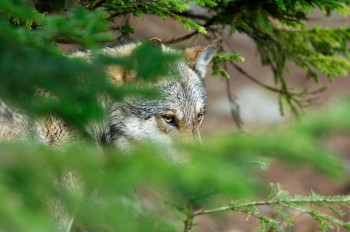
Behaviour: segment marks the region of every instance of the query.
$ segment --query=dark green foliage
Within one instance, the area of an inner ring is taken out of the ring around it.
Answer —
[[[233,62],[241,62],[245,59],[237,54],[231,54],[223,52],[218,54],[213,58],[212,62],[213,64],[212,68],[213,70],[213,75],[216,76],[220,74],[221,75],[227,78],[231,78],[230,77],[228,73],[225,69],[221,67],[220,63]]]
[[[233,210],[258,218],[263,231],[273,228],[283,232],[285,229],[279,216],[287,220],[289,216],[287,208],[310,214],[318,221],[322,229],[332,228],[337,225],[349,228],[348,223],[328,214],[321,213],[311,206],[327,207],[337,214],[344,215],[338,205],[350,205],[349,196],[320,196],[314,193],[307,196],[291,196],[278,185],[271,185],[269,193],[258,175],[256,166],[251,163],[271,156],[283,160],[293,161],[294,165],[298,163],[307,163],[331,174],[344,175],[343,166],[334,156],[334,152],[325,152],[326,148],[318,144],[314,145],[313,152],[309,152],[303,145],[291,142],[297,149],[290,151],[290,146],[278,145],[276,137],[284,136],[288,140],[294,136],[306,137],[317,140],[318,135],[312,135],[312,128],[301,124],[286,128],[281,128],[279,132],[271,132],[269,137],[263,134],[251,136],[244,139],[237,135],[220,136],[204,141],[204,147],[185,144],[179,146],[180,150],[191,152],[191,156],[185,155],[190,161],[186,163],[176,164],[169,158],[165,158],[163,153],[155,146],[141,146],[124,155],[115,149],[107,149],[103,151],[88,143],[72,145],[60,150],[33,143],[1,143],[2,159],[0,166],[0,193],[2,197],[0,201],[0,227],[4,230],[24,231],[29,228],[36,231],[53,230],[52,224],[44,198],[60,197],[74,215],[77,226],[102,231],[179,231],[179,212],[184,216],[189,213],[194,217],[204,214],[213,214]],[[52,182],[67,170],[73,170],[83,184],[84,192],[82,196],[78,196]],[[326,117],[349,118],[350,106],[349,101],[342,101],[334,108],[334,112],[320,113]],[[343,122],[335,121],[331,123],[324,123],[324,136],[344,126]],[[259,206],[267,205],[277,212],[274,218],[261,212]],[[305,117],[305,120],[317,121],[317,116]],[[146,195],[150,203],[142,200]],[[225,205],[231,198],[233,203]],[[253,197],[260,200],[247,200]],[[150,208],[146,204],[153,204]],[[327,164],[327,168],[322,168]]]
[[[136,50],[130,57],[110,60],[106,60],[101,57],[90,64],[78,59],[73,59],[41,49],[23,42],[14,40],[10,40],[4,36],[0,35],[0,48],[2,52],[0,55],[0,66],[1,78],[0,95],[1,99],[7,99],[12,104],[32,114],[41,116],[51,114],[57,115],[71,123],[81,128],[91,119],[101,118],[102,114],[102,109],[98,100],[98,96],[105,94],[112,96],[117,100],[121,100],[125,94],[125,90],[118,89],[111,84],[107,79],[103,71],[103,65],[110,64],[118,64],[134,70],[138,73],[138,76],[151,80],[161,75],[166,75],[169,70],[165,68],[178,58],[174,55],[162,55],[159,50],[149,46],[143,46]],[[143,93],[134,88],[134,93]],[[150,68],[158,71],[151,73]],[[42,97],[47,94],[51,96]],[[145,56],[146,53],[151,56]],[[167,65],[164,61],[168,61]]]
[[[180,231],[183,227],[181,220],[185,220],[185,227],[190,230],[194,218],[200,215],[234,211],[258,218],[261,231],[284,231],[294,225],[287,209],[309,214],[319,223],[321,230],[326,231],[340,226],[350,231],[350,224],[338,218],[344,214],[338,206],[349,206],[349,196],[320,196],[315,193],[305,196],[291,196],[278,185],[271,184],[270,193],[256,170],[268,168],[270,159],[277,159],[293,165],[307,164],[324,174],[339,178],[344,175],[344,167],[337,153],[328,146],[324,145],[322,139],[337,131],[350,133],[350,105],[348,100],[342,100],[330,110],[313,114],[303,118],[298,124],[255,135],[237,134],[218,135],[205,139],[203,146],[182,143],[174,145],[178,152],[188,162],[178,163],[166,155],[155,145],[141,145],[125,153],[110,147],[99,147],[82,138],[80,143],[58,149],[35,143],[13,142],[1,142],[0,147],[0,231],[56,231],[50,212],[47,199],[59,199],[75,218],[75,227],[92,231]],[[186,2],[176,0],[134,1],[110,0],[78,1],[44,1],[0,0],[0,99],[33,117],[55,114],[82,132],[89,121],[103,118],[104,113],[97,99],[102,96],[108,96],[119,102],[131,95],[151,96],[153,82],[164,76],[177,77],[169,67],[182,57],[178,54],[164,54],[154,45],[139,46],[129,57],[109,58],[98,53],[99,44],[112,41],[116,36],[109,22],[115,18],[130,15],[141,17],[148,14],[154,14],[162,18],[169,16],[181,23],[189,30],[194,29],[203,34],[208,31],[216,36],[228,27],[232,36],[237,31],[247,34],[255,41],[263,64],[270,65],[274,73],[277,88],[265,86],[281,95],[281,110],[286,102],[297,113],[302,95],[291,91],[284,77],[288,62],[292,61],[307,72],[308,76],[318,82],[321,74],[325,74],[332,82],[337,75],[345,75],[350,68],[348,45],[350,37],[349,28],[308,28],[304,25],[309,13],[318,8],[326,15],[336,12],[346,16],[349,12],[349,1],[321,0],[277,0],[255,1],[231,0],[219,1],[201,0],[191,1],[209,10],[208,15],[192,15]],[[138,83],[148,87],[142,88],[132,85],[117,87],[111,85],[103,71],[109,65],[115,64],[137,73]],[[93,54],[89,63],[78,58],[70,58],[60,52],[55,42],[72,42],[90,49]],[[230,78],[225,65],[245,60],[238,55],[224,50],[213,58],[213,74]],[[59,179],[69,171],[74,172],[84,190],[77,195],[61,186]],[[126,37],[135,31],[125,17],[122,25],[116,28],[121,37]],[[275,212],[274,217],[263,213],[260,208],[266,204]],[[316,207],[324,207],[332,211],[334,215],[322,213]]]
[[[97,43],[113,39],[112,35],[109,31],[109,23],[104,21],[106,14],[102,11],[95,11],[90,13],[81,8],[73,10],[69,18],[41,15],[31,9],[23,3],[22,7],[10,5],[12,1],[5,0],[1,3],[7,16],[12,15],[21,21],[35,23],[44,28],[37,30],[18,27],[14,27],[4,19],[0,19],[0,27],[2,32],[0,36],[0,77],[1,81],[0,90],[0,98],[24,110],[32,115],[41,116],[51,114],[58,116],[81,129],[89,120],[101,118],[103,112],[97,97],[104,94],[111,95],[115,100],[120,100],[131,91],[135,94],[151,94],[150,88],[148,91],[134,88],[130,86],[123,89],[117,88],[108,81],[103,71],[105,66],[109,64],[117,64],[133,70],[140,76],[148,80],[153,80],[161,75],[170,75],[168,67],[179,58],[179,55],[171,54],[162,54],[160,50],[151,46],[143,46],[136,50],[130,57],[114,59],[96,56],[90,64],[82,60],[69,58],[60,53],[52,41],[68,39],[82,45],[95,47]],[[43,97],[43,95],[47,95],[51,97]]]
[[[278,92],[296,115],[299,109],[303,107],[302,100],[289,87],[284,77],[285,70],[288,70],[287,63],[291,61],[307,71],[307,76],[319,83],[320,73],[324,74],[332,81],[334,77],[347,74],[350,68],[348,47],[349,37],[349,31],[348,27],[340,28],[325,28],[315,27],[310,29],[305,26],[304,22],[308,20],[308,14],[317,8],[321,10],[324,14],[328,15],[333,11],[345,16],[349,13],[348,1],[286,1],[226,1],[218,2],[214,7],[208,8],[213,12],[215,16],[209,19],[210,25],[220,24],[224,28],[229,27],[231,36],[237,31],[246,34],[253,39],[257,46],[258,51],[261,57],[262,64],[270,66],[274,74],[275,82],[278,87]],[[223,32],[214,28],[214,35],[218,35]],[[221,71],[222,76],[228,77],[226,73]]]

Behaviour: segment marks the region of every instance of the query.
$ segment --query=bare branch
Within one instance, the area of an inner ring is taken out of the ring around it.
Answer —
[[[194,31],[186,35],[167,41],[163,42],[166,44],[171,44],[183,41],[184,40],[188,39],[195,35],[199,33],[197,30]],[[202,26],[206,28],[210,26],[215,22],[216,18],[217,17],[213,17],[211,18]]]
[[[191,232],[193,224],[193,220],[195,216],[193,213],[188,213],[186,217],[186,220],[184,222],[185,226],[184,227],[184,232]]]
[[[280,89],[269,86],[261,82],[249,74],[244,70],[233,62],[230,62],[231,66],[233,67],[244,76],[253,82],[271,91],[279,93],[284,93],[284,91]]]
[[[90,8],[90,10],[96,9],[97,8],[101,6],[106,2],[108,1],[106,0],[100,0],[97,4]]]
[[[310,97],[311,95],[315,95],[322,92],[326,90],[326,86],[319,89],[310,92],[305,89],[300,91],[301,92],[295,92],[290,89],[282,88],[281,89],[270,86],[263,83],[247,73],[247,72],[233,62],[229,63],[239,72],[245,77],[262,87],[270,91],[275,92],[288,97],[290,104],[295,103],[299,108],[303,108],[308,107],[314,104],[314,103],[317,98],[315,97]]]
[[[239,130],[243,129],[242,128],[243,122],[240,116],[240,107],[236,100],[237,99],[235,95],[233,94],[232,93],[230,87],[230,80],[229,78],[225,78],[226,86],[226,90],[228,98],[228,99],[230,103],[231,114]],[[227,65],[228,64],[224,63],[224,67],[226,71],[228,71],[227,69]]]
[[[171,44],[183,41],[190,38],[195,35],[199,33],[198,32],[197,30],[194,31],[186,35],[176,38],[175,38],[171,40],[163,42],[166,44]]]
[[[210,20],[210,17],[209,17],[205,15],[195,14],[188,11],[182,12],[171,11],[174,13],[181,16],[195,19],[206,20]]]

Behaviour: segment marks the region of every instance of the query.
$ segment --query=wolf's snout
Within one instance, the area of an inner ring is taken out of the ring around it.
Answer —
[[[179,135],[180,139],[186,142],[197,142],[202,143],[201,137],[199,129],[199,126],[195,126],[197,127],[187,128],[180,128],[180,131]]]

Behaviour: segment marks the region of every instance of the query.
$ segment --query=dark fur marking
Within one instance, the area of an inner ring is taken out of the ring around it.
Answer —
[[[85,52],[89,49],[83,48],[85,47],[81,47],[79,48],[74,48],[76,49],[69,51],[63,53],[67,55],[72,55],[78,52]]]
[[[101,143],[104,144],[108,144],[112,142],[114,140],[124,135],[126,135],[125,134],[122,128],[123,126],[121,125],[113,124],[109,126],[108,130],[105,131],[101,134],[100,139]]]
[[[107,43],[102,45],[102,48],[113,48],[118,47],[129,44],[136,42],[138,41],[122,40],[120,41],[113,42],[111,43]],[[65,54],[70,55],[72,55],[78,52],[85,52],[89,50],[89,49],[82,47],[81,48],[77,48],[71,51],[65,52]]]
[[[118,137],[124,135],[124,131],[123,131],[122,127],[121,127],[116,124],[111,124],[113,125],[110,125],[109,129],[109,133],[111,134],[113,138]]]
[[[4,108],[4,116],[9,122],[13,122],[14,118],[14,117],[12,112],[6,108]]]
[[[130,109],[130,112],[137,117],[141,119],[142,119],[146,120],[151,118],[154,114],[150,109],[144,108],[138,108],[134,107]]]
[[[111,42],[113,43],[108,43],[103,45],[104,48],[113,48],[122,46],[133,43],[136,41],[124,40],[120,40],[122,41]]]
[[[130,113],[141,119],[146,120],[147,120],[156,115],[161,113],[167,109],[167,108],[163,106],[162,107],[160,106],[165,104],[160,104],[159,102],[153,101],[146,101],[144,102],[139,102],[138,104],[130,105],[126,106],[129,108]]]
[[[200,74],[199,70],[198,70],[194,67],[190,68],[197,74],[200,79],[204,79],[205,78],[201,78],[201,74]]]

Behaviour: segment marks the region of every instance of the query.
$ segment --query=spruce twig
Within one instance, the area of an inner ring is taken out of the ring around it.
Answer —
[[[239,203],[239,202],[212,209],[201,209],[192,213],[195,216],[213,214],[229,211],[244,213],[248,216],[253,216],[259,219],[262,227],[262,231],[270,231],[272,228],[276,231],[284,231],[280,223],[274,219],[261,214],[259,211],[259,206],[270,206],[277,209],[280,206],[311,215],[320,225],[323,231],[333,229],[332,224],[343,227],[348,230],[350,230],[350,222],[343,221],[333,216],[322,213],[315,209],[306,207],[306,205],[313,206],[318,206],[327,208],[340,215],[341,216],[343,215],[342,211],[335,207],[334,204],[347,206],[350,205],[350,195],[328,197],[326,196],[322,196],[312,193],[308,196],[299,196],[297,195],[290,199],[286,191],[281,190],[279,185],[277,185],[277,190],[274,190],[269,200],[265,200]]]
[[[331,198],[324,197],[324,199],[309,199],[308,197],[302,198],[296,198],[283,200],[279,199],[273,200],[260,201],[256,201],[239,204],[234,204],[223,206],[217,208],[211,209],[206,209],[208,210],[202,209],[194,212],[194,216],[200,215],[217,213],[221,212],[234,210],[235,211],[236,209],[249,207],[256,206],[270,205],[279,204],[286,204],[290,203],[301,204],[317,204],[321,203],[340,204],[350,204],[350,196],[335,196],[333,197],[329,197]],[[342,199],[337,199],[341,197],[346,197]]]

